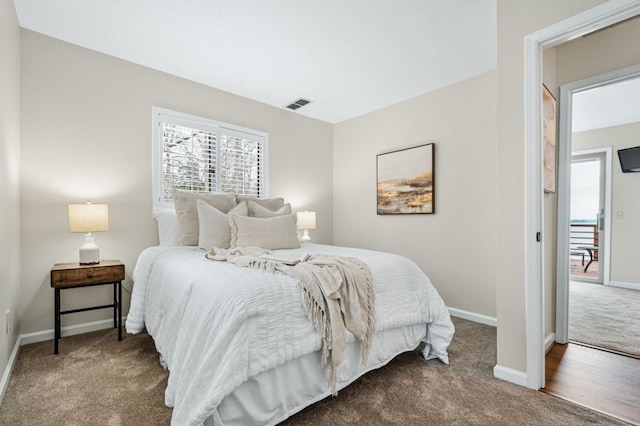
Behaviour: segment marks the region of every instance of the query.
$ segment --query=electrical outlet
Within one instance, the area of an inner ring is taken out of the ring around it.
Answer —
[[[6,326],[6,334],[10,334],[13,330],[12,316],[10,310],[7,310],[6,313],[6,318],[5,322]]]
[[[616,211],[616,219],[621,220],[624,218],[624,214],[623,211]]]

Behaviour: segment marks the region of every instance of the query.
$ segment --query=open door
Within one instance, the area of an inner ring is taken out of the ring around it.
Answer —
[[[606,151],[598,150],[572,152],[571,167],[570,221],[570,239],[569,243],[570,255],[570,280],[595,282],[602,284],[605,266],[609,258],[603,243],[606,238],[604,223],[609,213],[605,202],[605,195],[607,186],[606,161]]]

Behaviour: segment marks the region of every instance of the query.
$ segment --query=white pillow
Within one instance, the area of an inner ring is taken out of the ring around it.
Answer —
[[[291,205],[288,203],[276,210],[272,210],[261,205],[252,200],[247,202],[248,204],[249,215],[253,217],[264,218],[287,215],[292,213]]]
[[[244,216],[248,216],[248,209],[246,203],[242,202],[235,207],[227,214],[224,213],[202,200],[196,200],[199,226],[198,246],[208,250],[215,247],[220,248],[229,248],[231,235],[228,215],[235,215]]]
[[[269,218],[258,218],[229,215],[229,222],[231,229],[231,236],[230,247],[258,247],[266,249],[278,249],[299,248],[300,246],[297,236],[296,221],[296,214],[280,216]]]
[[[154,216],[158,226],[159,246],[178,246],[177,216],[174,210],[165,210],[158,213]]]
[[[177,218],[178,244],[186,246],[198,246],[199,231],[198,216],[196,202],[199,199],[225,213],[229,212],[236,204],[235,195],[231,193],[196,193],[179,190],[174,190],[173,197]]]

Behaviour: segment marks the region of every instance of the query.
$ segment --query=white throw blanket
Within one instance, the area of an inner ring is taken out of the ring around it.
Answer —
[[[227,249],[213,248],[205,255],[209,260],[224,261],[240,266],[258,269],[271,273],[282,273],[295,279],[303,294],[307,314],[322,338],[322,364],[329,369],[329,385],[332,393],[336,394],[336,370],[342,362],[348,330],[362,343],[361,350],[362,365],[366,363],[376,326],[375,303],[375,294],[372,275],[368,266],[355,258],[324,254],[302,255],[303,261],[297,261],[291,266],[289,259],[279,259],[271,254],[269,250],[253,247]]]

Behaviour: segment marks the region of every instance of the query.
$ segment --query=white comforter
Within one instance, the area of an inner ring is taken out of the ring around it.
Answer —
[[[133,274],[134,284],[131,305],[126,324],[128,333],[138,333],[145,327],[154,340],[163,361],[170,372],[164,403],[173,408],[172,425],[200,425],[213,414],[223,398],[251,377],[321,348],[321,340],[304,310],[300,292],[292,278],[205,259],[204,251],[191,247],[151,247],[141,253]],[[307,245],[295,251],[327,253],[360,258],[370,266],[375,281],[378,331],[416,324],[427,324],[425,355],[427,359],[438,358],[448,364],[447,348],[453,335],[453,326],[444,303],[428,279],[414,263],[403,257],[386,253],[322,245]]]

